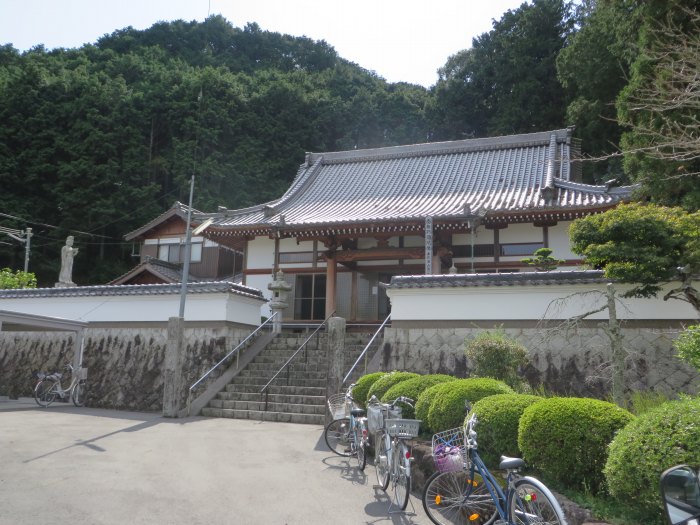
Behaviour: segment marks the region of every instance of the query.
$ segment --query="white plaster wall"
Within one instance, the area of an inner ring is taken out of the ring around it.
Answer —
[[[161,295],[95,296],[20,298],[0,299],[0,310],[4,310],[90,322],[166,322],[168,318],[179,315],[180,296],[176,294]],[[227,321],[256,326],[260,324],[260,309],[262,302],[252,298],[226,293],[209,293],[205,294],[191,294],[187,296],[185,304],[185,321]]]
[[[259,236],[248,242],[246,254],[246,269],[257,269],[272,268],[274,259],[274,240],[266,237]]]
[[[499,243],[518,243],[543,242],[543,237],[542,228],[536,227],[532,224],[528,223],[518,224],[511,224],[506,228],[499,230]]]
[[[404,247],[421,247],[425,245],[424,237],[420,236],[405,236],[404,239]]]
[[[365,249],[376,248],[377,246],[377,240],[373,238],[365,237],[360,237],[362,238],[358,238],[357,243],[358,249]]]
[[[535,286],[455,288],[429,288],[389,289],[388,294],[392,304],[392,321],[414,320],[430,321],[435,320],[467,321],[472,320],[539,320],[545,317],[549,319],[566,319],[596,309],[605,303],[605,285],[566,286],[545,285]],[[667,301],[660,299],[619,299],[617,313],[619,319],[656,320],[660,319],[687,320],[696,319],[697,314],[687,303],[675,300]],[[607,310],[589,317],[591,319],[608,319]],[[620,284],[616,289],[621,293],[628,288]],[[579,295],[596,289],[602,293]]]
[[[569,228],[571,224],[571,220],[564,222],[559,222],[556,226],[548,228],[549,234],[549,246],[553,251],[552,256],[559,259],[580,259],[580,257],[571,251],[569,237]]]
[[[271,275],[267,274],[262,274],[260,275],[248,275],[246,278],[246,286],[252,287],[262,291],[264,297],[269,301],[272,297],[272,293],[267,287],[270,282],[272,282]],[[258,318],[262,315],[269,317],[272,313],[266,302],[265,304],[261,305],[258,312]]]
[[[279,248],[281,252],[309,252],[313,251],[313,241],[302,241],[298,245],[296,239],[288,238],[280,239]],[[270,240],[272,243],[272,253],[274,256],[274,241]],[[271,266],[272,259],[270,259],[270,264]]]

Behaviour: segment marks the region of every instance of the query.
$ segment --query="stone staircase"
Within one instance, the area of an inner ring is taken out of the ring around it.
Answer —
[[[209,417],[221,417],[323,425],[325,420],[328,361],[328,342],[326,333],[319,334],[310,341],[289,367],[278,376],[268,389],[267,396],[259,392],[309,336],[305,334],[282,333],[278,335],[242,370],[201,411],[201,415]],[[363,336],[356,334],[346,334],[345,370],[349,369],[357,358],[363,347],[361,343]],[[370,339],[365,333],[364,340]]]

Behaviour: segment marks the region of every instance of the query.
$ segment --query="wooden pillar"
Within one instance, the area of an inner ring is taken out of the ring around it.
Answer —
[[[337,266],[337,262],[334,251],[328,251],[326,259],[326,299],[325,318],[329,317],[336,309],[336,286]]]

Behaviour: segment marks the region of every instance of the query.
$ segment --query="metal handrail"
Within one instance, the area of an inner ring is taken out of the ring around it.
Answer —
[[[358,358],[342,381],[340,386],[342,386],[348,379],[355,369],[356,367],[363,358],[376,338],[379,334],[384,328],[391,318],[391,314],[389,314],[374,334],[365,347]]]
[[[265,393],[265,411],[267,411],[268,405],[268,398],[269,394],[268,389],[271,384],[281,373],[285,368],[287,368],[300,352],[324,325],[326,325],[329,319],[335,316],[335,310],[331,315],[326,318],[302,344],[277,372],[273,376],[264,387],[260,390],[260,394]]]
[[[192,393],[197,386],[203,381],[217,368],[232,355],[236,352],[237,366],[240,353],[240,349],[260,331],[268,324],[272,322],[279,312],[276,312],[253,331],[230,352],[194,383],[190,386],[188,396],[187,407],[188,405],[188,413],[191,400]]]

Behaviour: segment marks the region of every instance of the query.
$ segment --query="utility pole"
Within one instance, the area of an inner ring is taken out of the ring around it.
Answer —
[[[28,268],[30,253],[30,246],[32,234],[32,228],[27,228],[23,231],[4,227],[0,226],[0,233],[3,233],[25,245],[25,249],[24,272],[28,272]]]

